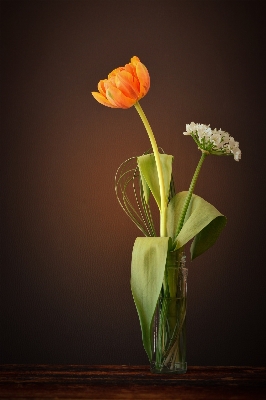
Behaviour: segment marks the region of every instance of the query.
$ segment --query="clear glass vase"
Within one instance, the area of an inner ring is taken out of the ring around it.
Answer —
[[[151,372],[156,373],[185,373],[187,369],[186,354],[186,320],[187,298],[187,277],[188,271],[185,267],[185,253],[176,251],[168,253],[163,283],[154,316],[152,336],[153,336],[153,351],[151,363]]]

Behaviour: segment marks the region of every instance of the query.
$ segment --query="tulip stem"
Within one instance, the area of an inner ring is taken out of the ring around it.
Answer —
[[[159,152],[157,144],[151,127],[146,116],[139,103],[139,102],[135,103],[135,107],[145,127],[149,137],[152,147],[155,158],[159,182],[161,203],[160,206],[160,236],[165,238],[166,234],[166,221],[167,201],[165,191],[165,187],[164,183],[162,166]]]

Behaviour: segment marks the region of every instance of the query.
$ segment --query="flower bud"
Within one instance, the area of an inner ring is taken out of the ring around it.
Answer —
[[[98,88],[99,92],[92,92],[93,97],[100,103],[108,107],[115,108],[121,108],[126,109],[131,107],[143,97],[146,95],[150,87],[150,77],[147,69],[144,64],[141,63],[138,57],[135,56],[131,58],[131,62],[123,67],[116,68],[108,75],[108,79],[100,80],[98,84]]]

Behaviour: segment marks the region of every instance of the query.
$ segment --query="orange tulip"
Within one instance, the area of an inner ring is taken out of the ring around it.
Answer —
[[[108,107],[115,108],[121,108],[125,109],[129,108],[139,101],[143,97],[146,95],[150,87],[150,77],[147,69],[144,64],[141,63],[138,57],[135,56],[131,58],[131,62],[123,67],[116,68],[108,75],[108,79],[100,80],[98,87],[99,92],[92,92],[93,97],[100,103]]]

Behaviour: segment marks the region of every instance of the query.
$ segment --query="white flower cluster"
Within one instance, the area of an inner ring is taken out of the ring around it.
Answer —
[[[234,155],[234,159],[238,162],[241,158],[241,151],[239,148],[239,142],[235,141],[227,132],[220,130],[222,129],[217,130],[216,127],[213,131],[209,126],[202,124],[198,124],[191,122],[190,124],[186,124],[186,132],[183,132],[184,135],[191,135],[194,140],[197,144],[200,149],[210,154],[221,155]]]

